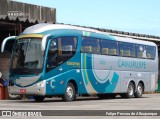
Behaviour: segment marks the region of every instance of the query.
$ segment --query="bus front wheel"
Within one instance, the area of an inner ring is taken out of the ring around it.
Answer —
[[[42,101],[46,98],[43,96],[33,96],[33,97],[36,102],[44,102]]]
[[[75,92],[75,88],[73,84],[69,82],[67,85],[65,92],[66,93],[62,96],[62,100],[67,102],[75,100],[76,96]]]

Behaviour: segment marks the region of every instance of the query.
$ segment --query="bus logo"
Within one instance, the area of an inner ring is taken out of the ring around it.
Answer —
[[[11,111],[2,111],[2,116],[11,116]]]

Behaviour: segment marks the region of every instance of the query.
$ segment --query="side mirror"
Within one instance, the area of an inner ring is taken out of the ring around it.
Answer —
[[[7,43],[7,41],[14,40],[16,40],[17,36],[11,36],[6,38],[5,38],[2,43],[1,48],[1,52],[3,53],[5,49],[5,47]]]

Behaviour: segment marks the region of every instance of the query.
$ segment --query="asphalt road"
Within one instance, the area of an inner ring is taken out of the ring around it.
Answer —
[[[61,98],[47,98],[43,101],[45,102],[39,103],[35,102],[33,99],[27,100],[0,100],[0,110],[19,110],[23,112],[23,110],[35,110],[40,112],[41,114],[41,110],[53,110],[48,113],[49,115],[52,115],[53,113],[57,113],[57,115],[59,115],[64,114],[64,116],[56,116],[56,118],[61,118],[59,119],[66,118],[65,113],[69,114],[68,110],[103,110],[99,112],[94,111],[88,112],[87,112],[84,114],[97,115],[101,113],[103,114],[104,113],[104,116],[94,116],[92,117],[88,116],[84,117],[89,119],[100,118],[121,118],[125,119],[130,118],[132,117],[130,116],[105,116],[106,113],[105,112],[113,112],[107,110],[120,110],[118,111],[125,110],[138,111],[139,110],[160,110],[160,94],[144,94],[142,98],[122,99],[119,97],[118,97],[115,99],[110,99],[100,100],[96,97],[79,97],[76,101],[70,102],[63,102],[62,103]],[[154,117],[150,116],[134,116],[132,118],[136,118],[138,117],[142,119],[145,118],[149,119]],[[20,119],[23,118],[19,116],[11,117],[4,117],[4,116],[1,118],[11,118]],[[82,115],[82,116],[76,116],[77,117],[76,118],[81,119],[83,115],[83,113],[79,111],[80,114],[78,115]],[[47,115],[47,113],[42,111],[42,117],[39,117],[37,118],[40,119],[45,117],[43,117],[44,114]],[[73,117],[68,116],[66,117],[71,119],[76,117],[74,115]],[[72,111],[70,115],[78,113],[73,111]],[[66,110],[66,111],[62,111],[54,112],[56,110]],[[37,117],[33,117],[31,115],[30,119],[33,118],[35,118],[36,119]],[[157,116],[153,118],[155,118],[159,119],[160,117],[160,115],[158,118]],[[44,118],[47,118],[53,118],[50,116]],[[27,117],[22,117],[25,118],[29,118]],[[127,113],[126,111],[124,112]],[[112,115],[115,113],[111,114]]]

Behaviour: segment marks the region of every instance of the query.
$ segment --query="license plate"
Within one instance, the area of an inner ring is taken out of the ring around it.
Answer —
[[[20,89],[20,93],[26,93],[26,89]]]

